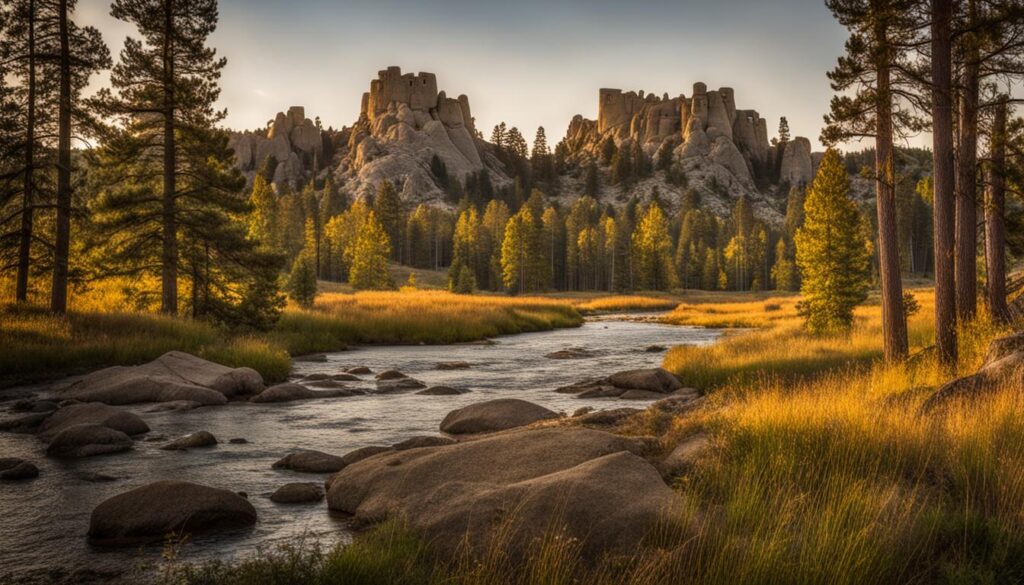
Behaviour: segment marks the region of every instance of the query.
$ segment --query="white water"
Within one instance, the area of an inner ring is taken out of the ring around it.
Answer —
[[[660,365],[664,353],[644,351],[650,345],[712,344],[719,331],[626,320],[590,321],[578,328],[500,337],[494,345],[378,346],[331,354],[325,363],[296,362],[293,373],[298,377],[314,373],[334,374],[355,366],[368,366],[376,372],[395,368],[430,385],[445,385],[470,389],[468,394],[453,396],[422,396],[412,393],[362,396],[265,405],[238,403],[180,413],[146,413],[147,404],[134,409],[153,428],[148,437],[169,439],[203,429],[212,432],[220,442],[219,446],[185,452],[159,451],[162,441],[138,440],[132,452],[65,462],[44,457],[44,444],[33,436],[0,433],[0,457],[24,457],[41,468],[40,478],[27,482],[0,482],[0,582],[104,582],[138,565],[159,560],[160,547],[111,551],[89,547],[85,537],[92,508],[109,497],[159,479],[182,479],[247,493],[259,515],[257,527],[234,533],[200,537],[184,549],[185,559],[226,559],[307,535],[328,542],[350,536],[344,519],[330,516],[324,504],[282,506],[267,499],[278,486],[293,481],[321,481],[325,476],[271,469],[272,463],[296,448],[315,449],[340,455],[363,446],[392,444],[416,435],[437,434],[440,421],[451,409],[500,396],[522,398],[568,414],[585,405],[600,408],[644,405],[615,399],[581,399],[552,391],[559,386],[621,370]],[[545,359],[547,353],[575,347],[593,351],[594,357],[572,360]],[[83,472],[95,472],[120,478],[110,483],[91,483],[79,478]],[[435,364],[446,361],[467,361],[473,366],[466,370],[438,371]],[[373,391],[372,375],[350,386]],[[247,438],[249,444],[228,444],[229,438]]]

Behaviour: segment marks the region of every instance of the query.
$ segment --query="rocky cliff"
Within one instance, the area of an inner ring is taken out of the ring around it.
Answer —
[[[300,106],[293,106],[285,113],[279,112],[266,130],[230,133],[229,146],[234,149],[236,156],[236,165],[251,181],[257,171],[263,168],[269,158],[273,157],[275,164],[273,182],[278,185],[288,184],[293,189],[300,187],[318,174],[328,161],[324,161],[324,137],[320,128],[312,121],[305,117],[305,109]]]
[[[377,79],[371,82],[369,91],[363,95],[359,118],[352,128],[335,172],[338,182],[354,196],[363,196],[375,192],[380,183],[386,179],[396,184],[406,199],[411,201],[438,200],[445,194],[431,170],[431,161],[435,155],[443,162],[450,176],[462,180],[468,174],[487,169],[496,183],[508,181],[501,166],[475,128],[468,97],[449,98],[444,91],[438,91],[436,77],[433,73],[403,74],[398,66],[379,71]]]

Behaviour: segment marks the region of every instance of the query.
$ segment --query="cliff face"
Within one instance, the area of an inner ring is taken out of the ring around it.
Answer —
[[[436,78],[433,73],[403,74],[397,66],[378,72],[378,79],[371,81],[369,92],[363,95],[359,118],[351,130],[346,148],[334,173],[339,183],[357,197],[373,193],[384,179],[392,181],[410,201],[438,200],[444,195],[430,169],[431,160],[436,154],[445,165],[450,176],[462,179],[468,174],[487,168],[496,182],[508,181],[500,165],[490,152],[489,145],[479,138],[475,128],[468,97],[449,98],[444,91],[438,91]]]
[[[324,159],[324,139],[321,129],[312,121],[305,117],[305,109],[300,106],[292,106],[287,113],[279,112],[266,131],[251,131],[231,133],[229,137],[229,146],[235,150],[236,165],[248,178],[250,182],[271,156],[277,161],[272,181],[279,186],[287,184],[294,189],[299,188],[317,174],[326,163]]]

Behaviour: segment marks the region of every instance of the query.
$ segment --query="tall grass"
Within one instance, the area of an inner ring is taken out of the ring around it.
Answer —
[[[612,295],[598,297],[590,299],[574,301],[576,309],[585,313],[631,311],[668,311],[677,307],[679,300],[670,297],[637,295]]]

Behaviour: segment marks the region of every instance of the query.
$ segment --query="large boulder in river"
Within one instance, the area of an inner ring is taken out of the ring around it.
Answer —
[[[85,404],[73,404],[59,409],[42,422],[39,427],[39,437],[45,440],[51,440],[63,431],[72,427],[82,425],[96,425],[109,428],[123,433],[130,436],[149,432],[149,427],[139,416],[122,409],[98,403],[89,403]]]
[[[608,380],[614,387],[630,390],[643,390],[660,393],[670,393],[683,387],[680,381],[673,374],[662,368],[649,368],[624,371],[615,373],[609,376]]]
[[[84,424],[72,426],[59,432],[50,442],[46,451],[48,456],[59,458],[79,458],[116,453],[131,450],[134,441],[126,433],[103,426],[92,424]]]
[[[508,432],[446,446],[420,448],[377,455],[345,468],[333,478],[328,494],[329,509],[355,515],[357,522],[372,523],[399,516],[424,535],[440,552],[453,554],[466,542],[474,552],[486,550],[495,529],[502,534],[499,544],[512,555],[519,554],[554,528],[563,528],[569,537],[578,539],[587,558],[596,558],[605,553],[628,553],[680,503],[679,497],[665,484],[654,467],[638,455],[647,450],[644,442],[585,428],[555,427]]]
[[[301,450],[289,454],[272,465],[274,469],[287,469],[300,472],[311,473],[334,473],[345,467],[346,463],[341,457],[314,450]]]
[[[225,404],[229,398],[258,393],[263,389],[263,380],[259,373],[249,368],[230,368],[180,351],[171,351],[148,363],[133,367],[117,366],[104,369],[88,375],[66,389],[63,396],[85,402],[99,402],[118,405],[148,402],[193,401],[206,405]]]
[[[519,399],[497,399],[474,404],[449,412],[440,424],[440,431],[451,434],[469,434],[494,432],[528,425],[541,420],[557,418],[558,414],[542,406]]]
[[[88,535],[91,543],[104,546],[131,546],[150,541],[158,541],[170,533],[194,533],[250,526],[257,521],[256,510],[246,499],[231,491],[183,481],[168,480],[155,482],[107,499],[92,511]]]
[[[286,484],[277,489],[270,497],[272,502],[286,504],[313,503],[318,502],[324,498],[324,490],[322,486],[316,483],[306,482],[299,482]]]
[[[268,388],[250,399],[251,402],[258,403],[270,403],[289,402],[299,400],[311,399],[315,397],[314,391],[302,385],[294,383],[283,383]]]

